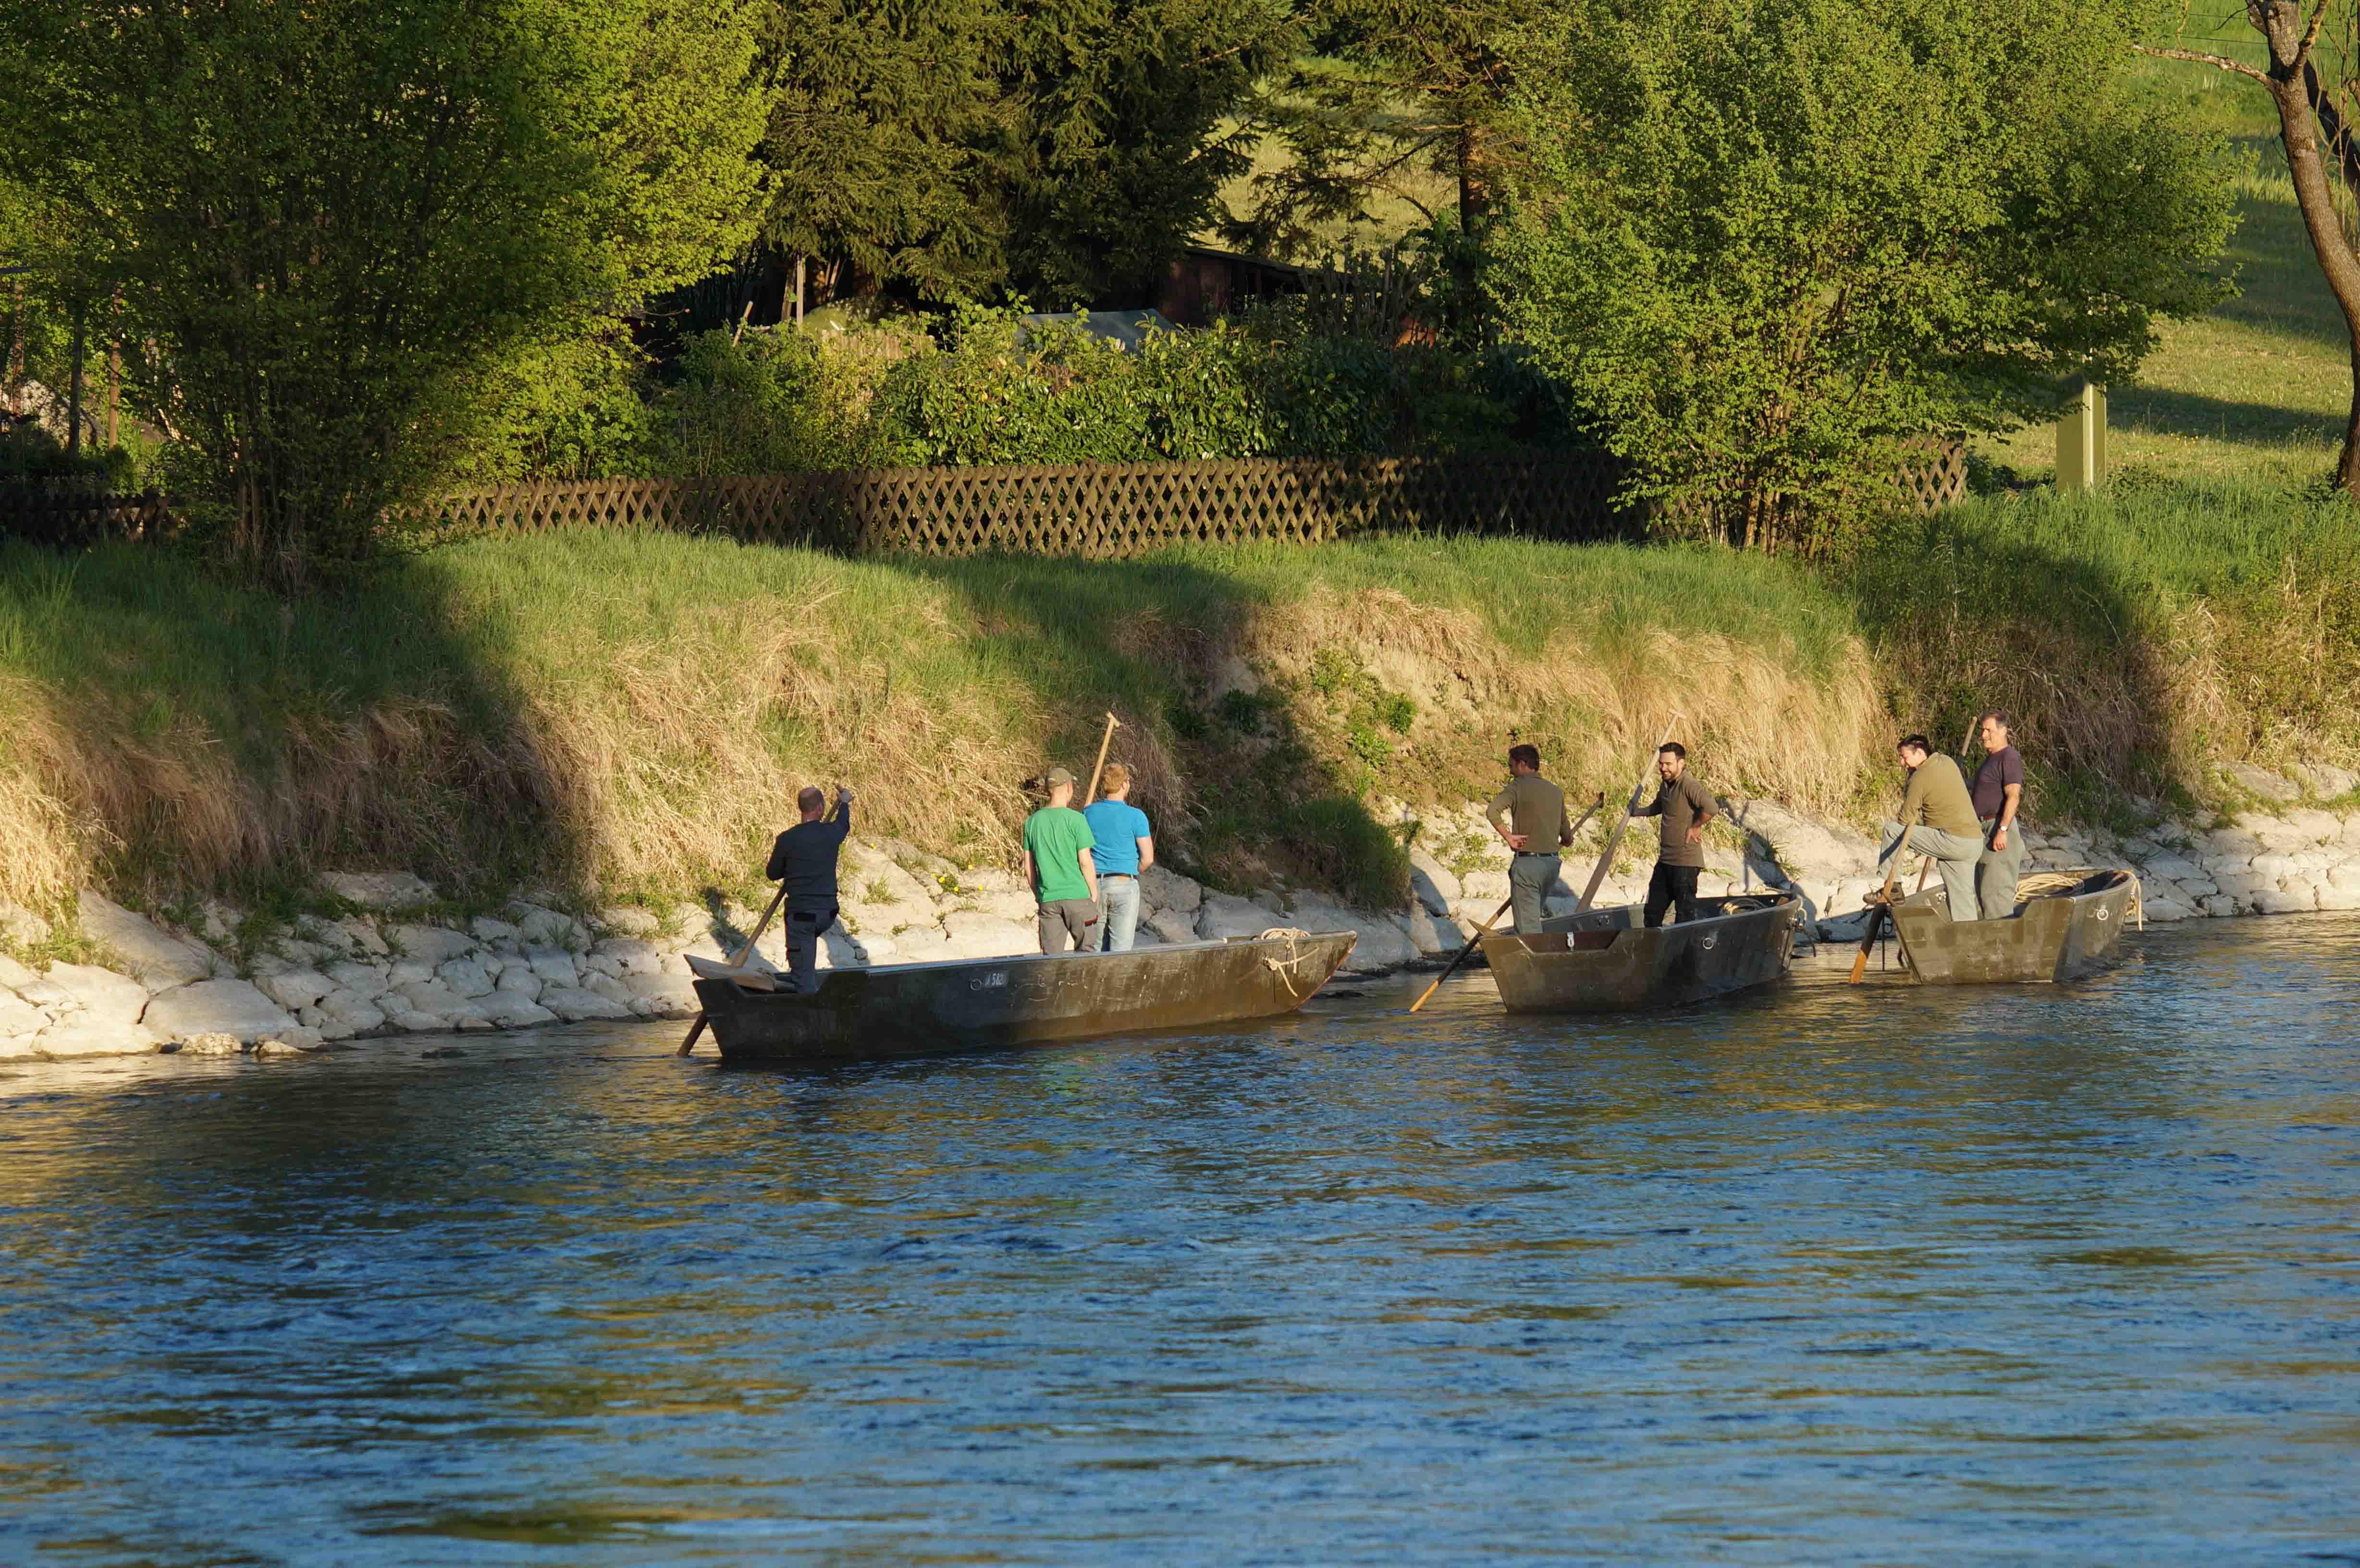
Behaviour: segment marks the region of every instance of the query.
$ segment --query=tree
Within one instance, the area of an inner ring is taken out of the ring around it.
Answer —
[[[934,299],[973,294],[999,282],[1004,273],[1005,185],[1022,116],[996,74],[1008,53],[1011,19],[996,0],[814,0],[773,11],[765,50],[776,60],[780,93],[759,151],[772,177],[762,237],[792,256],[848,262],[873,279],[907,282]]]
[[[1010,262],[1012,285],[1046,304],[1139,294],[1155,284],[1164,267],[1191,234],[1218,221],[1221,186],[1249,169],[1256,134],[1240,113],[1251,103],[1258,82],[1294,57],[1303,35],[1283,0],[1037,0],[1012,30],[1003,80],[1022,110],[1022,140],[1010,193]]]
[[[2316,0],[2307,20],[2298,0],[2247,0],[2246,17],[2266,46],[2269,65],[2263,70],[2215,53],[2136,45],[2150,56],[2202,63],[2254,80],[2269,94],[2279,120],[2282,144],[2300,212],[2318,264],[2346,322],[2355,376],[2346,427],[2335,470],[2335,485],[2348,495],[2360,499],[2360,252],[2355,251],[2350,198],[2360,191],[2360,145],[2350,116],[2360,105],[2360,83],[2343,71],[2333,83],[2323,79],[2320,58],[2322,30],[2330,16],[2329,0]],[[2345,64],[2360,56],[2360,13],[2346,9],[2341,19]],[[2347,199],[2339,203],[2334,188],[2339,179]]]
[[[1306,9],[1312,49],[1262,100],[1260,122],[1289,156],[1255,178],[1253,209],[1231,228],[1240,242],[1273,254],[1298,255],[1307,247],[1315,223],[1362,218],[1370,197],[1382,191],[1410,201],[1432,222],[1441,214],[1412,193],[1403,177],[1413,169],[1443,175],[1454,185],[1457,230],[1480,237],[1511,155],[1502,136],[1505,106],[1514,85],[1517,39],[1546,9],[1541,0],[1312,0]]]
[[[1832,0],[1636,0],[1578,6],[1531,45],[1518,112],[1532,157],[1498,274],[1502,310],[1613,449],[1637,465],[1632,491],[1690,530],[1763,548],[1824,548],[1836,520],[1868,496],[1916,431],[2001,429],[2051,409],[2070,376],[2125,377],[2153,346],[2155,320],[2207,310],[2225,290],[2207,267],[2231,223],[2225,182],[2205,146],[2124,96],[2127,16],[2095,4],[2060,9],[2023,0],[1898,0],[1865,27],[1857,6]]]
[[[19,0],[0,30],[0,169],[73,216],[68,238],[35,260],[53,296],[122,296],[130,386],[178,431],[199,518],[256,577],[287,591],[375,546],[382,510],[424,485],[444,443],[464,430],[504,359],[567,334],[659,288],[698,276],[751,229],[756,169],[748,158],[769,103],[753,75],[754,18],[743,8],[676,0],[205,0],[164,9],[124,0]]]

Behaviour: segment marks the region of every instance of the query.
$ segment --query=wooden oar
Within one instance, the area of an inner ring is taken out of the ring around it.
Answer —
[[[1115,716],[1109,711],[1106,715],[1106,727],[1084,803],[1085,808],[1093,803],[1114,732],[1120,725]]]
[[[1908,823],[1901,824],[1901,835],[1893,852],[1892,862],[1881,892],[1879,903],[1874,909],[1851,975],[1851,985],[1863,984],[1867,958],[1880,932],[1882,924],[1891,919],[1890,909],[1892,896],[1902,856],[1907,847]]]
[[[1407,1010],[1412,1013],[1418,1011],[1437,989],[1464,961],[1513,903],[1513,894],[1478,930],[1446,968]],[[1583,818],[1574,824],[1569,836],[1576,835],[1602,806],[1605,795],[1601,792]]]
[[[1590,909],[1608,872],[1621,839],[1646,789],[1647,774],[1644,770],[1622,815],[1611,833],[1596,867],[1577,905],[1577,912]],[[1648,768],[1653,768],[1664,745],[1671,739],[1673,733],[1683,715],[1675,712],[1657,746],[1649,754]]]
[[[786,895],[786,885],[782,882],[754,931],[731,962],[732,969],[742,969],[751,956],[759,939],[781,905]],[[683,1058],[690,1055],[707,1023],[707,1014],[701,1007],[692,1026],[676,1053]]]

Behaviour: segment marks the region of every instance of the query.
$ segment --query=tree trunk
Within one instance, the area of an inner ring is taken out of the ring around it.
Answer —
[[[2249,17],[2267,41],[2272,61],[2267,83],[2280,118],[2283,143],[2300,212],[2319,265],[2344,318],[2352,344],[2355,376],[2345,436],[2336,466],[2336,483],[2348,494],[2360,498],[2360,261],[2343,228],[2321,149],[2317,123],[2305,79],[2310,46],[2300,8],[2288,0],[2258,0],[2249,6]]]

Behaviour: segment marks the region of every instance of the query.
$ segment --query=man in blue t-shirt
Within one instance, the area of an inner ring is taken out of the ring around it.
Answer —
[[[1131,780],[1129,768],[1114,762],[1104,768],[1105,797],[1086,808],[1083,813],[1093,833],[1093,861],[1098,877],[1103,951],[1120,953],[1132,950],[1141,909],[1140,875],[1155,863],[1151,825],[1145,814],[1127,800]]]

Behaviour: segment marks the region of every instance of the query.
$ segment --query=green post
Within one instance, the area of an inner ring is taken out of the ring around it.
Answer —
[[[2056,428],[2056,486],[2060,493],[2101,488],[2105,483],[2107,465],[2106,442],[2107,411],[2104,387],[2084,377],[2076,380]]]

